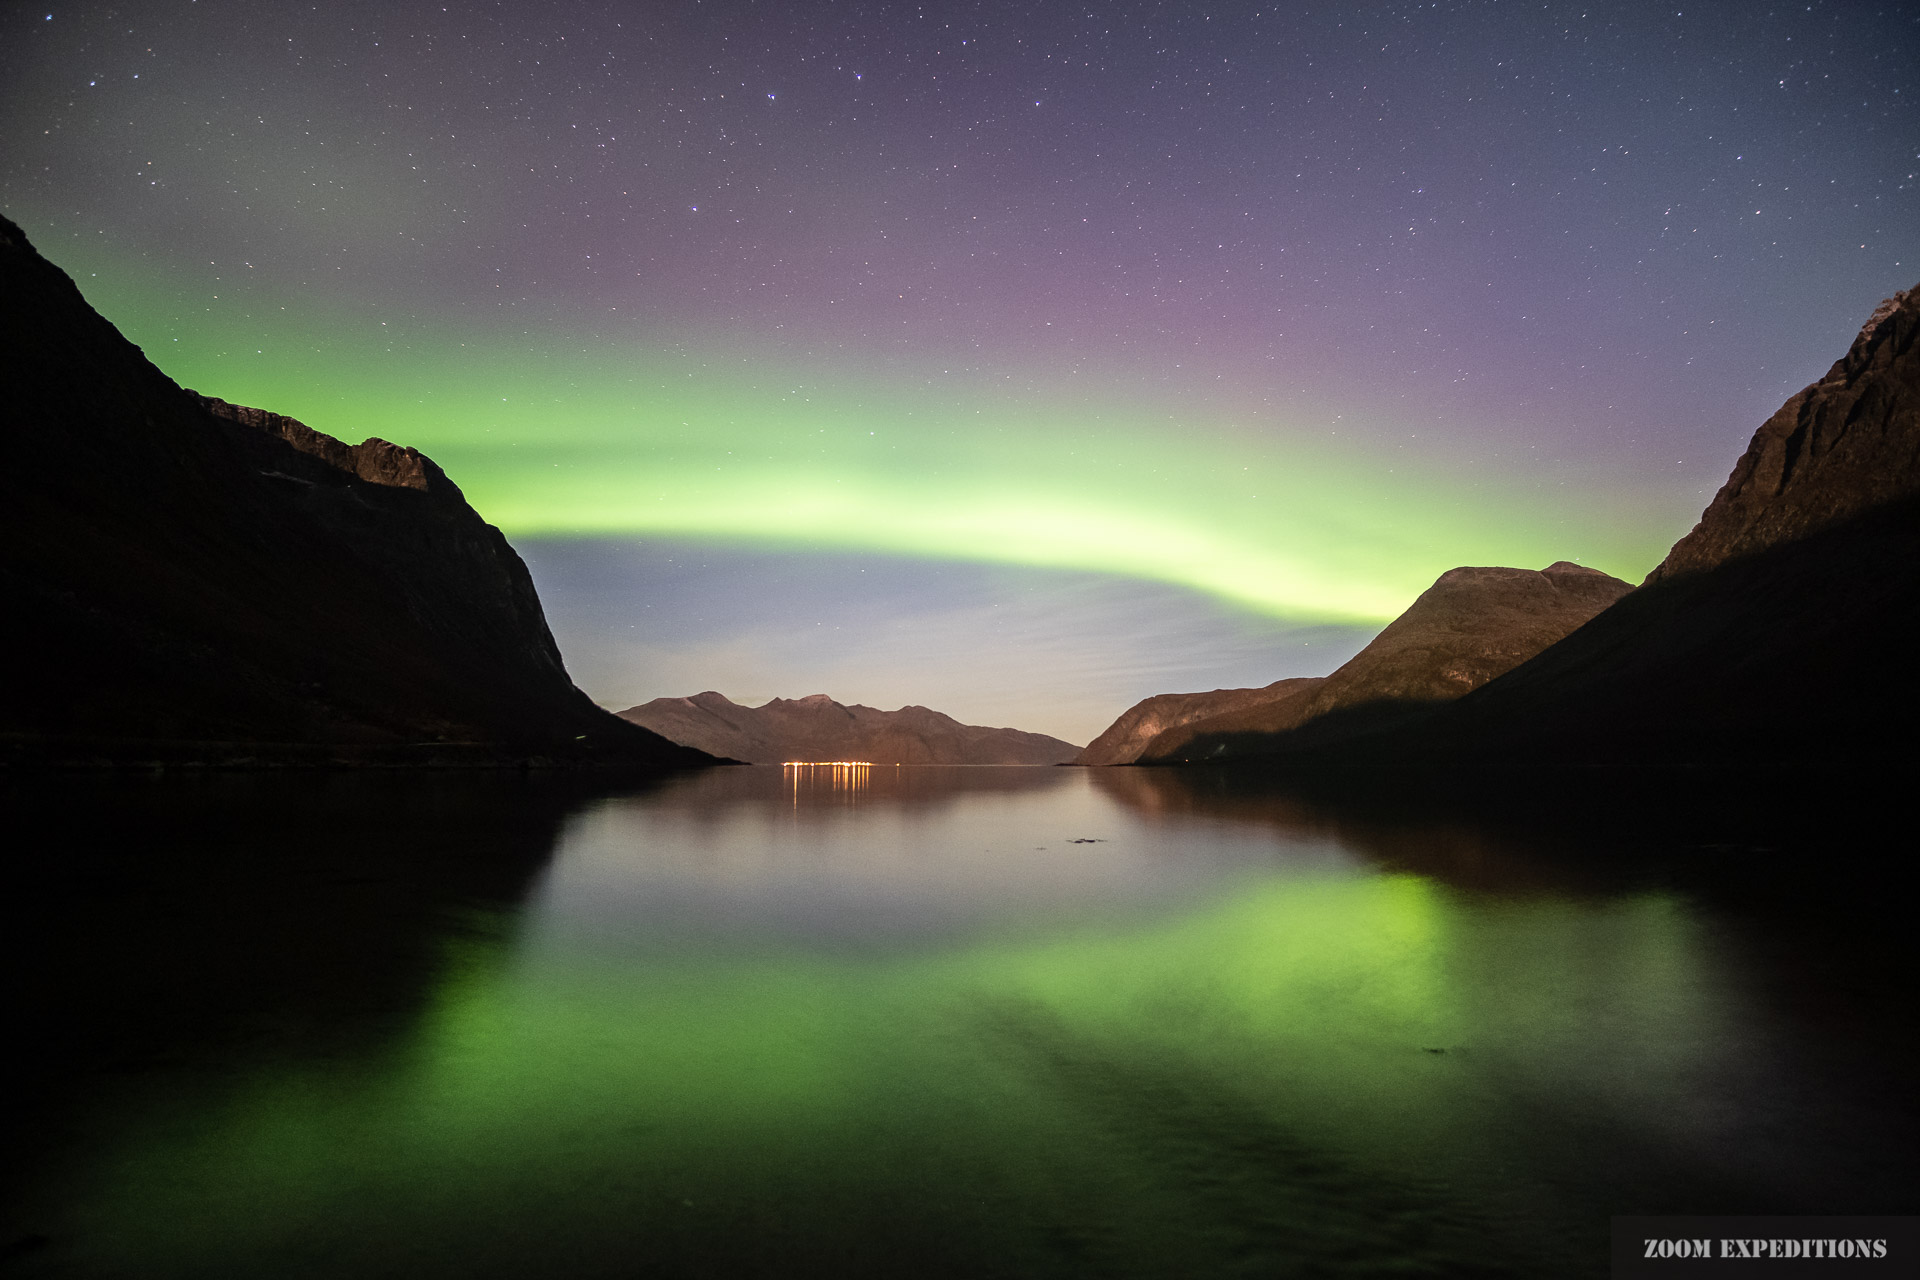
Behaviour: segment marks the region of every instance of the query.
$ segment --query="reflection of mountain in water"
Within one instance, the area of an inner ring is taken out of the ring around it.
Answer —
[[[568,813],[585,796],[576,782],[540,776],[215,774],[183,778],[53,776],[7,785],[6,800],[16,877],[7,942],[18,950],[16,971],[37,975],[12,1010],[19,1043],[32,1047],[13,1067],[53,1083],[94,1070],[137,1071],[214,1051],[273,1057],[377,1040],[410,1024],[442,976],[450,941],[508,930]]]
[[[1908,805],[1904,795],[1870,787],[1822,791],[1781,789],[1759,802],[1745,778],[1702,778],[1682,790],[1659,778],[1618,779],[1609,787],[1406,788],[1389,794],[1369,781],[1333,775],[1275,779],[1251,771],[1160,766],[1086,771],[1094,788],[1152,822],[1220,821],[1275,832],[1283,841],[1330,840],[1384,870],[1412,873],[1475,892],[1629,893],[1682,886],[1713,900],[1766,905],[1801,923],[1843,921],[1855,950],[1888,950],[1906,933],[1904,900],[1882,892],[1900,850],[1885,834],[1902,826]],[[1875,974],[1910,972],[1913,960],[1904,954],[1861,964]]]
[[[1548,821],[1527,827],[1515,821],[1526,813],[1511,806],[1446,809],[1408,805],[1397,811],[1376,801],[1355,805],[1235,772],[1148,767],[1092,771],[1091,782],[1099,791],[1152,821],[1212,820],[1270,830],[1286,841],[1329,840],[1387,870],[1419,874],[1466,890],[1498,892],[1614,892],[1646,886],[1645,866],[1632,858],[1578,856],[1572,847],[1577,835],[1566,823]]]
[[[730,811],[762,808],[764,795],[799,796],[810,802],[825,801],[828,810],[853,806],[911,813],[941,811],[974,797],[1031,795],[1053,790],[1071,781],[1065,771],[1021,766],[915,766],[873,765],[856,772],[755,766],[754,776],[761,779],[758,786],[745,786],[739,778],[701,771],[673,775],[645,794],[644,803],[651,809],[680,814],[695,822],[722,822]]]
[[[397,778],[80,779],[6,797],[39,852],[8,935],[46,991],[13,1024],[39,1088],[14,1095],[13,1188],[0,1227],[33,1274],[249,1280],[258,1275],[661,1276],[1575,1275],[1601,1272],[1597,1223],[1613,1211],[1896,1212],[1913,1196],[1909,957],[1872,941],[1896,936],[1817,909],[1820,893],[1736,893],[1679,861],[1565,859],[1512,825],[1272,794],[1221,774],[1166,770],[876,769],[867,789],[789,796],[781,769],[734,768],[674,779],[652,791],[593,797],[505,774],[476,785]],[[1697,851],[1744,887],[1762,873],[1812,889],[1835,874],[1833,848],[1813,841],[1786,857]],[[1618,826],[1575,847],[1632,852],[1633,833]]]

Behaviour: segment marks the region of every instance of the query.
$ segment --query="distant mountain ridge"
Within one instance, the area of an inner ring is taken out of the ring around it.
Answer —
[[[1073,763],[1083,765],[1115,765],[1135,762],[1151,742],[1164,733],[1198,721],[1230,713],[1298,699],[1322,683],[1325,677],[1287,678],[1259,688],[1218,689],[1207,692],[1153,695],[1134,705],[1096,738]]]
[[[792,700],[776,698],[757,708],[738,705],[717,692],[709,691],[688,697],[656,699],[618,713],[621,717],[678,743],[719,756],[761,765],[796,761],[862,760],[877,764],[1000,764],[1049,765],[1070,762],[1081,748],[1047,735],[1011,729],[964,725],[950,716],[916,705],[889,712],[860,705],[842,705],[823,693]]]
[[[0,634],[0,761],[16,764],[194,763],[439,765],[598,761],[648,767],[713,763],[598,709],[569,679],[523,561],[437,466],[416,450],[373,439],[353,447],[286,417],[183,391],[90,307],[67,276],[36,253],[19,227],[0,218],[0,392],[7,399],[7,465],[0,473],[0,592],[10,615]]]

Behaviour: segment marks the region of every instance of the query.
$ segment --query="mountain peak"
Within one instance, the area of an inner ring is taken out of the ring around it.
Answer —
[[[1920,493],[1920,418],[1909,407],[1920,402],[1920,363],[1913,354],[1920,335],[1920,285],[1884,300],[1873,312],[1848,351],[1823,377],[1794,395],[1758,431],[1698,523],[1648,576],[1648,583],[1700,571],[1801,538],[1879,506]]]
[[[1138,755],[1142,761],[1187,760],[1212,755],[1222,734],[1273,734],[1298,728],[1329,713],[1367,707],[1411,707],[1456,699],[1505,673],[1569,635],[1631,590],[1629,583],[1563,560],[1543,571],[1497,566],[1465,566],[1446,571],[1354,658],[1324,679],[1238,709],[1178,725],[1151,739]]]
[[[1863,325],[1853,343],[1856,347],[1872,338],[1882,324],[1902,308],[1920,303],[1920,284],[1914,288],[1902,291],[1882,300]]]

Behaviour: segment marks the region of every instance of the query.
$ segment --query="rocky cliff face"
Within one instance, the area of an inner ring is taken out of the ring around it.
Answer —
[[[290,417],[246,406],[235,405],[215,397],[198,396],[200,405],[216,416],[278,438],[300,452],[323,461],[345,476],[384,486],[409,488],[441,498],[449,509],[464,507],[464,498],[439,467],[415,449],[371,437],[356,447],[317,431]]]
[[[1332,714],[1366,708],[1369,718],[1396,717],[1410,710],[1459,698],[1560,641],[1631,590],[1630,585],[1599,571],[1560,561],[1541,571],[1495,567],[1464,567],[1448,571],[1347,664],[1299,695],[1196,720],[1158,734],[1140,751],[1139,760],[1150,763],[1229,758],[1251,748],[1258,737],[1293,730]]]
[[[1820,379],[1788,400],[1760,429],[1693,531],[1680,540],[1647,580],[1654,582],[1701,570],[1818,532],[1872,509],[1920,492],[1920,436],[1911,427],[1920,397],[1920,363],[1913,350],[1920,329],[1920,286],[1883,301],[1864,325],[1848,352]]]
[[[1233,712],[1301,699],[1324,681],[1321,677],[1284,679],[1260,688],[1222,689],[1199,693],[1154,695],[1134,705],[1094,740],[1073,763],[1084,765],[1112,765],[1133,763],[1155,737],[1196,721]]]
[[[11,617],[0,642],[7,697],[0,701],[0,757],[16,763],[144,761],[493,764],[531,757],[667,765],[704,760],[597,709],[568,679],[523,562],[433,463],[415,451],[374,440],[352,447],[288,418],[183,392],[87,305],[68,277],[36,254],[17,226],[0,219],[0,392],[6,396],[8,465],[0,475],[0,583]]]
[[[663,698],[620,712],[621,716],[675,741],[713,754],[757,764],[809,761],[860,760],[878,764],[1002,764],[1047,765],[1071,762],[1080,748],[1050,736],[1011,729],[969,726],[925,707],[911,706],[888,712],[860,705],[841,705],[822,693],[795,700],[775,699],[755,709],[739,705],[711,690],[688,698]]]

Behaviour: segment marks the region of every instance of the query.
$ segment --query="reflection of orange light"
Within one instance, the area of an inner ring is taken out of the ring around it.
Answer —
[[[783,761],[783,773],[791,779],[794,801],[797,807],[803,769],[809,782],[809,790],[817,789],[820,776],[815,771],[827,771],[824,779],[828,784],[827,790],[846,793],[846,799],[850,801],[854,794],[865,789],[869,781],[870,762],[862,761]]]

